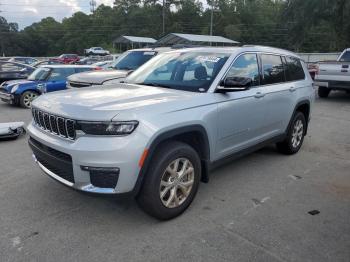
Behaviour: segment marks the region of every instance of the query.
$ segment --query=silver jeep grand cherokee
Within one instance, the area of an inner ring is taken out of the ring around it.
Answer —
[[[294,53],[268,47],[246,46],[234,48],[200,48],[184,49],[161,54],[150,60],[127,78],[127,83],[111,86],[65,91],[42,96],[33,102],[33,120],[28,128],[30,136],[29,142],[36,162],[46,174],[67,186],[83,191],[104,194],[114,194],[133,193],[141,207],[148,213],[160,219],[170,219],[179,215],[190,205],[196,194],[200,181],[207,182],[210,170],[220,164],[271,143],[276,143],[278,151],[287,154],[298,153],[307,130],[315,92],[312,80],[303,62]]]

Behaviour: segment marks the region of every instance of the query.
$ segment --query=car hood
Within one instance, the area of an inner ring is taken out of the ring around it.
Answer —
[[[122,78],[127,76],[128,71],[120,70],[102,70],[100,71],[92,71],[75,74],[68,77],[68,81],[74,82],[85,83],[95,84],[102,85],[104,81],[114,79]]]
[[[12,80],[4,82],[1,88],[5,89],[7,92],[11,92],[11,89],[16,85],[26,86],[36,84],[40,82],[36,81],[32,81],[24,79],[25,80],[21,79],[23,80]]]
[[[33,102],[33,107],[37,108],[50,113],[77,120],[100,121],[111,121],[117,114],[122,113],[137,117],[138,114],[150,113],[153,114],[165,113],[171,111],[180,110],[185,107],[195,107],[202,103],[205,103],[205,99],[199,99],[205,94],[154,87],[126,84],[119,84],[111,86],[95,87],[84,89],[72,89],[59,92],[55,92],[41,96]]]

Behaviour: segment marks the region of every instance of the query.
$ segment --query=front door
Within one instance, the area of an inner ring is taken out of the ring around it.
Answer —
[[[216,93],[218,104],[218,137],[216,149],[216,158],[219,159],[258,143],[263,135],[261,130],[266,112],[266,104],[264,100],[265,95],[260,85],[260,76],[257,55],[253,53],[246,53],[239,56],[233,63],[226,77],[243,77],[250,78],[253,84],[251,88],[244,91],[221,93]]]

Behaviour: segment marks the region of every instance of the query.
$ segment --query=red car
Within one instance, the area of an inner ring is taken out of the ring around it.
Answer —
[[[80,60],[79,56],[76,54],[64,54],[60,55],[58,58],[54,58],[51,60],[59,63],[67,64],[71,64],[76,62]]]

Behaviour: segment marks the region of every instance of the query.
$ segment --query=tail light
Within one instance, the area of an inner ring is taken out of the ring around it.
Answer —
[[[95,67],[94,70],[102,70],[104,68],[100,67]]]

